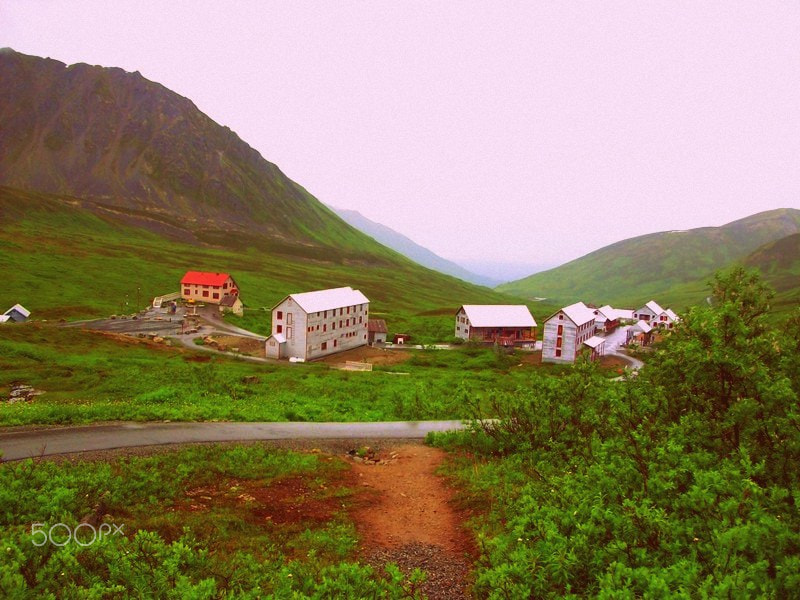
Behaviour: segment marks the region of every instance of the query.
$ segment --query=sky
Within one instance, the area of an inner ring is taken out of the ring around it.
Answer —
[[[324,203],[357,211],[402,233],[444,257],[490,271],[515,264],[522,271],[557,265],[619,240],[657,231],[719,225],[763,210],[800,205],[800,1],[630,2],[313,1],[203,2],[5,0],[0,6],[0,44],[28,54],[134,70],[192,100],[206,114],[232,130]]]

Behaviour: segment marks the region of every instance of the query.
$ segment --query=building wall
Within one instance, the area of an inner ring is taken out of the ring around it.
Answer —
[[[387,335],[385,332],[374,332],[368,335],[368,341],[371,343],[385,343]]]
[[[570,363],[574,361],[584,341],[590,338],[595,332],[595,323],[593,319],[580,326],[576,326],[574,322],[569,319],[564,312],[560,311],[545,322],[543,334],[543,343],[542,358],[543,362],[561,362]],[[562,326],[562,330],[559,336],[558,326]],[[561,337],[561,344],[559,349],[558,341]],[[559,356],[558,349],[562,350]]]
[[[272,334],[281,333],[286,336],[286,357],[299,357],[309,360],[368,344],[368,304],[346,306],[308,314],[289,297],[273,309],[272,318]]]
[[[469,340],[469,333],[471,329],[471,325],[463,308],[461,308],[456,315],[454,337]]]
[[[222,297],[237,287],[233,280],[230,276],[221,286],[215,286],[192,284],[181,284],[181,297],[185,300],[191,299],[197,301],[215,304],[219,304]]]
[[[655,319],[657,315],[646,306],[644,306],[636,311],[634,314],[634,318],[638,320],[643,320],[649,323]]]

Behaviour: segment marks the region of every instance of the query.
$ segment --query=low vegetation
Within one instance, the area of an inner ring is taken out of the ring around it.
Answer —
[[[489,390],[509,390],[525,385],[534,370],[556,374],[568,372],[570,367],[552,365],[536,366],[523,362],[532,358],[524,353],[510,354],[468,344],[456,350],[411,350],[409,360],[399,364],[377,365],[371,374],[333,370],[326,364],[308,363],[302,365],[251,363],[227,357],[151,344],[145,341],[44,324],[32,323],[3,329],[0,346],[4,369],[0,370],[0,397],[6,397],[12,384],[23,383],[45,393],[28,402],[0,403],[0,425],[47,424],[70,424],[114,420],[357,421],[424,419],[459,419],[467,416],[459,395],[459,388],[477,397],[485,397]]]
[[[383,573],[359,563],[356,554],[358,538],[347,513],[355,492],[342,479],[345,463],[326,455],[269,450],[259,446],[190,448],[147,457],[69,464],[27,461],[0,466],[0,598],[80,598],[134,597],[183,598],[414,598],[418,573],[407,577],[390,564]]]
[[[712,287],[712,306],[693,308],[639,376],[618,384],[603,381],[590,365],[580,365],[567,377],[534,379],[528,387],[495,395],[490,413],[501,418],[467,433],[435,436],[434,442],[457,453],[448,470],[462,490],[462,499],[483,514],[473,522],[483,551],[476,575],[475,596],[485,598],[637,597],[728,598],[793,598],[800,587],[800,428],[800,313],[796,312],[780,329],[771,328],[765,320],[771,295],[754,275],[739,268],[716,277]],[[476,416],[485,414],[483,406],[471,401]]]

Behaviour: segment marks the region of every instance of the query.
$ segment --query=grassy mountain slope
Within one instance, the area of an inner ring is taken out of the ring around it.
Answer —
[[[709,227],[677,232],[664,232],[628,239],[603,248],[559,267],[499,286],[498,291],[529,297],[544,297],[564,303],[578,300],[613,303],[632,306],[654,297],[680,308],[702,299],[706,290],[703,284],[695,283],[715,270],[742,259],[761,245],[800,232],[800,209],[779,209],[760,213],[719,227]]]
[[[421,265],[475,284],[489,286],[494,286],[501,282],[469,271],[457,264],[441,257],[402,234],[384,225],[371,220],[367,218],[357,211],[330,207],[335,213],[352,226],[386,246],[400,253]]]
[[[306,252],[334,245],[342,254],[391,256],[371,241],[355,231],[231,131],[204,115],[191,101],[135,73],[83,64],[67,66],[59,61],[29,56],[5,49],[0,52],[0,124],[4,142],[0,147],[0,185],[40,192],[73,196],[142,216],[136,225],[160,230],[175,223],[201,237],[255,238],[263,248],[301,248]]]
[[[267,332],[269,315],[258,308],[270,307],[288,293],[323,287],[350,285],[362,289],[372,301],[372,311],[385,315],[392,331],[407,330],[423,338],[452,338],[452,316],[460,303],[509,302],[509,297],[424,268],[392,252],[393,257],[368,263],[342,260],[334,247],[327,248],[328,260],[311,259],[303,255],[279,254],[241,245],[232,247],[185,241],[129,225],[116,214],[101,209],[88,211],[80,200],[0,187],[0,276],[5,284],[0,289],[0,307],[20,302],[42,319],[90,317],[134,311],[138,289],[142,306],[155,296],[177,290],[182,272],[191,268],[232,272],[241,286],[247,310],[243,325]]]

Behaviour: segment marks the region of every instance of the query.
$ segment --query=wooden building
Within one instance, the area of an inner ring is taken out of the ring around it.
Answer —
[[[561,309],[546,320],[544,325],[542,357],[542,362],[571,363],[582,350],[583,344],[595,334],[595,315],[593,310],[589,308],[582,301]]]
[[[30,312],[20,304],[16,304],[0,315],[0,323],[7,322],[17,322],[17,323],[26,321],[30,316]]]
[[[536,339],[536,323],[527,306],[523,305],[462,305],[456,313],[455,318],[455,337],[490,344],[496,344],[507,347],[520,346],[526,346],[533,347]]]
[[[653,335],[653,328],[645,320],[641,320],[627,330],[626,334],[627,338],[626,342],[629,344],[635,344],[643,347],[651,344]]]
[[[386,343],[388,330],[385,320],[381,319],[368,319],[368,342],[370,345]]]
[[[181,297],[185,300],[198,301],[215,304],[219,304],[225,295],[239,296],[239,287],[231,276],[226,273],[219,273],[192,271],[188,271],[180,281]]]
[[[221,313],[230,312],[238,316],[243,316],[243,303],[238,295],[226,294],[220,301],[219,308]]]
[[[368,316],[369,300],[361,292],[350,287],[343,287],[288,295],[272,309],[272,333],[266,341],[266,356],[274,358],[295,358],[309,360],[365,345],[368,341]]]

